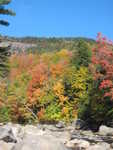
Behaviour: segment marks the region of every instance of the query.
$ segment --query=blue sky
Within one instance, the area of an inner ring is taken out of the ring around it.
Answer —
[[[10,24],[11,23],[9,27],[4,27],[0,26],[0,34],[14,36],[20,36],[18,37],[27,36],[49,37],[76,37],[80,36],[94,38],[96,37],[97,32],[101,32],[110,39],[112,39],[113,41],[113,0],[12,0],[12,3],[6,7],[13,9],[16,13],[16,17],[4,16],[0,16],[0,18],[4,18],[9,20]]]

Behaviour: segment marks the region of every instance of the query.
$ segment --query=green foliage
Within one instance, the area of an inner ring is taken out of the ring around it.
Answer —
[[[86,119],[91,128],[97,130],[101,124],[108,124],[108,122],[113,121],[113,80],[113,57],[113,52],[109,42],[105,37],[103,38],[101,34],[102,33],[98,33],[97,40],[97,44],[94,49],[93,47],[92,56],[92,62],[90,65],[90,70],[92,73],[93,80],[91,86],[91,88],[89,92],[88,98],[86,98],[85,103],[85,108],[83,107],[81,108],[84,108],[82,112],[81,110],[79,113],[79,117],[86,121]]]
[[[0,47],[0,77],[2,77],[2,78],[7,76],[9,71],[9,65],[8,61],[9,51],[9,47]]]
[[[50,103],[49,107],[48,105],[45,111],[45,120],[52,121],[50,120],[57,121],[62,120],[62,116],[61,118],[62,114],[61,111],[61,107],[58,103],[54,102]]]
[[[91,51],[89,46],[88,43],[87,43],[82,40],[81,39],[77,45],[76,51],[74,53],[73,60],[72,58],[72,63],[75,64],[76,67],[79,68],[81,67],[79,66],[83,66],[88,67],[88,66],[91,61]]]
[[[10,114],[10,108],[6,107],[8,106],[2,106],[4,107],[0,108],[0,122],[4,122],[5,123],[11,121],[10,117],[12,116],[10,116],[11,112]]]
[[[0,0],[0,5],[9,4],[11,1],[12,0]]]
[[[32,117],[31,111],[30,113],[28,109],[27,111],[26,105],[27,101],[27,95],[26,93],[27,89],[27,85],[30,79],[30,76],[26,73],[24,73],[19,76],[13,81],[8,84],[7,91],[7,102],[10,108],[11,113],[12,115],[11,114],[11,118],[13,121],[27,122],[25,121],[29,118],[30,120]],[[20,120],[21,118],[21,121]]]
[[[85,104],[85,108],[82,113],[81,111],[79,114],[79,117],[84,120],[87,121],[87,122],[93,130],[97,130],[101,124],[107,124],[108,122],[113,120],[113,102],[108,99],[110,98],[106,98],[103,100],[102,101],[103,97],[103,96],[101,92],[99,92],[98,88],[92,88],[92,90],[90,91],[88,99],[86,99],[87,103]]]

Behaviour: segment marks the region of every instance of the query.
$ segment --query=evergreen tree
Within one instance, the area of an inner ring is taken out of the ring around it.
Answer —
[[[0,79],[2,76],[2,78],[7,76],[9,68],[8,65],[8,57],[10,53],[9,52],[9,48],[10,50],[9,45],[5,45],[1,44],[1,40],[0,42]],[[10,3],[12,1],[10,0],[0,0],[0,14],[5,15],[11,15],[12,16],[16,14],[11,10],[9,9],[5,9],[4,5],[6,5]],[[10,23],[4,20],[0,20],[0,24],[3,25],[8,26],[9,24]]]
[[[0,77],[5,78],[3,77],[7,77],[9,70],[8,59],[8,55],[9,57],[10,51],[9,53],[10,46],[3,46],[5,47],[1,46],[0,47]]]
[[[6,10],[4,5],[6,5],[10,3],[12,1],[10,0],[0,0],[0,14],[5,15],[9,15],[14,16],[15,14],[12,10],[8,9],[7,8]],[[4,20],[0,20],[0,24],[3,25],[8,26],[9,24],[9,22]]]
[[[88,67],[88,66],[91,61],[91,51],[88,45],[85,41],[81,40],[80,40],[77,45],[77,48],[75,52],[74,53],[73,60],[72,58],[72,63],[79,69],[80,66],[83,66]]]

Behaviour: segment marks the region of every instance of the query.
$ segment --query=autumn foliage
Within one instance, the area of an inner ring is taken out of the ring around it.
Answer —
[[[63,49],[59,51],[50,52],[34,53],[28,52],[14,53],[10,56],[9,61],[10,70],[8,78],[0,83],[0,121],[12,121],[22,123],[29,123],[37,121],[57,121],[62,120],[66,122],[69,122],[78,117],[84,120],[87,120],[89,124],[100,124],[104,121],[108,120],[108,118],[112,119],[113,113],[112,105],[113,99],[113,49],[112,42],[108,40],[99,33],[97,37],[96,44],[93,45],[93,48],[83,41],[80,41],[78,45],[78,50],[72,51],[67,50]]]
[[[99,81],[99,90],[103,90],[104,94],[103,96],[105,97],[109,97],[112,101],[113,99],[113,57],[112,42],[107,40],[104,36],[103,38],[101,33],[98,33],[97,40],[97,46],[93,49],[92,62],[91,66],[93,70],[94,80]]]

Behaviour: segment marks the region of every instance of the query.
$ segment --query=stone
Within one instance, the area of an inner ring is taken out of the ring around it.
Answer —
[[[87,149],[90,145],[90,143],[88,141],[75,139],[74,140],[68,141],[66,144],[66,146],[69,148],[73,148],[71,149],[75,148],[82,149]]]
[[[46,132],[41,129],[37,128],[37,126],[29,125],[25,125],[27,126],[23,127],[24,133],[24,135],[34,135],[39,136],[40,135],[44,135]]]
[[[72,132],[76,129],[72,126],[67,126],[66,129],[67,131]]]
[[[22,127],[20,124],[16,124],[8,123],[4,126],[11,128],[13,134],[17,141],[17,142],[21,141],[24,135],[23,125]]]
[[[113,136],[113,128],[108,127],[103,125],[101,125],[99,129],[99,133],[100,135],[109,136]]]
[[[0,126],[0,140],[2,140],[6,142],[9,142],[16,143],[17,141],[13,134],[12,129],[8,126],[2,126],[4,127]]]
[[[88,129],[87,125],[86,125],[85,121],[84,121],[80,119],[76,119],[74,122],[73,120],[72,127],[73,125],[76,130],[79,130],[84,129],[82,130]]]
[[[102,142],[104,143],[99,143],[91,146],[86,150],[110,150],[110,145],[108,143]]]
[[[56,132],[60,131],[64,131],[65,128],[58,128],[54,125],[50,124],[44,124],[43,126],[42,124],[42,128],[41,126],[42,130],[48,130],[54,132],[55,132],[58,131]]]
[[[61,121],[59,121],[55,126],[58,128],[64,128],[65,127],[65,123]]]
[[[10,44],[7,42],[0,42],[0,48],[6,48],[10,47]]]
[[[47,131],[47,135],[51,135],[56,138],[61,142],[64,144],[68,141],[71,140],[71,134],[67,131],[63,131],[65,132],[52,132],[48,133]]]
[[[56,139],[52,137],[46,136],[30,136],[32,137],[27,137],[21,142],[15,145],[15,147],[11,150],[67,150],[67,148],[63,145],[65,144],[63,144]]]
[[[13,143],[7,143],[3,141],[0,141],[0,150],[12,150],[12,148],[13,148],[15,144]]]

